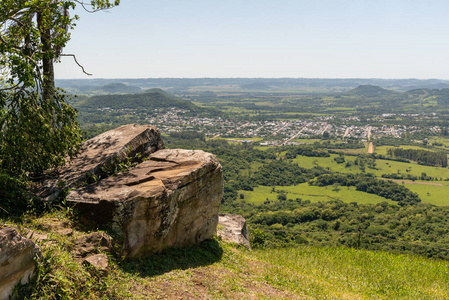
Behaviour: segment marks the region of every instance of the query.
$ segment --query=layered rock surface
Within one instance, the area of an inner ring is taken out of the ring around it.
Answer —
[[[219,214],[219,219],[217,235],[221,237],[224,241],[239,244],[244,246],[249,249],[251,249],[249,239],[249,235],[247,227],[246,220],[241,215],[229,214]]]
[[[148,125],[138,125],[133,124],[122,126],[106,132],[84,142],[81,148],[79,155],[68,162],[64,167],[60,169],[57,176],[53,176],[42,183],[36,190],[37,195],[46,200],[52,200],[56,198],[62,190],[62,188],[68,189],[81,185],[93,177],[101,177],[106,175],[107,169],[130,158],[134,158],[138,153],[145,156],[165,147],[160,135],[159,131],[156,127]]]
[[[69,202],[75,202],[80,211],[83,220],[96,226],[111,228],[124,239],[124,255],[131,257],[137,257],[161,251],[167,247],[174,246],[180,247],[197,243],[210,238],[215,234],[218,218],[218,211],[223,193],[223,182],[221,166],[213,155],[199,150],[166,149],[156,151],[148,156],[147,160],[128,171],[103,179],[96,183],[70,191],[66,198]],[[102,141],[110,140],[103,135]]]
[[[41,256],[40,248],[33,242],[29,239],[19,234],[13,227],[4,227],[0,228],[0,299],[9,299],[15,285],[19,282],[23,284],[27,282],[29,278],[32,274],[35,268],[35,263],[34,258]]]

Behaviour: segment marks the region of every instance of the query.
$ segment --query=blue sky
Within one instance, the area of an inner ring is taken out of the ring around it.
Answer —
[[[327,78],[432,78],[449,79],[449,1],[445,0],[295,0],[220,0],[167,0],[163,1],[145,0],[121,0],[121,5],[108,11],[89,14],[77,9],[80,19],[64,52],[76,54],[79,62],[94,76],[86,77],[70,58],[66,57],[56,67],[56,78],[140,78],[163,77],[300,77]]]

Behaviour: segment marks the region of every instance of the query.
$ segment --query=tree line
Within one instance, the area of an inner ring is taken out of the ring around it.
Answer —
[[[414,149],[392,148],[388,148],[387,153],[390,157],[409,159],[415,161],[419,164],[430,166],[441,167],[447,167],[448,163],[447,154],[444,152],[437,152],[422,150]]]

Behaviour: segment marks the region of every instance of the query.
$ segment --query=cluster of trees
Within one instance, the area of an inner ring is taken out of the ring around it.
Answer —
[[[197,139],[201,141],[206,141],[206,138],[204,133],[195,131],[182,131],[178,132],[172,132],[169,134],[170,136],[171,137],[179,139],[183,139],[192,140]]]
[[[414,176],[416,175],[398,173],[384,174],[381,175],[382,178],[394,179],[401,180],[410,180],[414,181],[416,180],[431,181],[435,181],[442,180],[444,179],[440,178],[429,176],[424,172],[419,176]]]
[[[443,167],[447,167],[448,163],[447,154],[444,152],[437,152],[415,149],[391,148],[387,149],[387,154],[391,157],[396,157],[403,158],[415,161],[419,164],[430,166]]]
[[[345,167],[351,167],[352,165],[353,164],[359,167],[360,170],[363,174],[366,170],[366,166],[367,167],[371,169],[376,169],[376,163],[375,159],[371,156],[358,155],[356,158],[353,162],[349,161],[346,162]]]
[[[318,175],[329,172],[318,166],[311,169],[306,169],[297,165],[293,163],[289,163],[283,160],[275,160],[263,165],[256,171],[252,177],[252,181],[255,185],[270,186],[286,186],[295,185],[306,182]]]
[[[378,179],[370,175],[356,174],[349,174],[333,173],[331,174],[323,174],[310,181],[309,184],[319,186],[327,186],[337,184],[341,186],[355,186],[356,190],[373,194],[398,202],[398,204],[402,206],[416,204],[422,201],[417,194],[412,192],[408,188],[391,181]]]
[[[29,179],[41,176],[45,170],[57,167],[65,163],[65,158],[76,155],[81,139],[81,135],[77,120],[76,110],[69,105],[64,94],[56,88],[53,63],[64,56],[75,56],[71,54],[65,54],[61,51],[70,39],[69,29],[73,28],[77,16],[70,17],[69,11],[75,8],[76,4],[81,4],[84,8],[87,3],[66,0],[62,1],[49,0],[31,1],[4,0],[0,2],[0,152],[0,198],[3,211],[16,209],[14,201],[20,202],[22,197],[17,197],[17,188],[22,189]],[[119,4],[118,0],[113,2],[108,0],[90,0],[89,7],[94,11],[112,7]]]
[[[341,246],[354,247],[372,250],[380,250],[404,253],[412,253],[437,258],[449,259],[449,230],[446,225],[449,221],[449,207],[438,207],[426,204],[420,204],[409,206],[400,206],[384,202],[377,204],[369,204],[345,203],[339,200],[313,203],[296,198],[257,205],[244,202],[237,205],[230,205],[224,206],[224,210],[231,213],[242,214],[250,225],[250,234],[255,236],[258,245],[268,247],[281,247],[298,244],[309,244],[323,246]]]
[[[289,159],[293,159],[297,157],[298,155],[310,157],[329,157],[330,155],[328,151],[322,149],[318,149],[314,147],[306,145],[305,146],[301,146],[291,147],[287,148],[287,151],[285,155],[285,158]]]

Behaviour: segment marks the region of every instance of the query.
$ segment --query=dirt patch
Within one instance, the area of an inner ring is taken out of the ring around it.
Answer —
[[[238,263],[236,270],[228,268],[219,264],[183,270],[175,270],[160,276],[144,278],[133,284],[133,294],[143,299],[215,299],[219,298],[232,299],[302,299],[297,295],[280,289],[267,283],[262,279],[265,268],[270,268],[270,265],[256,261],[246,260],[242,263]]]
[[[373,142],[369,142],[368,151],[369,155],[370,154],[374,153],[374,147]]]

